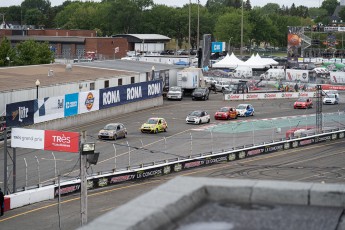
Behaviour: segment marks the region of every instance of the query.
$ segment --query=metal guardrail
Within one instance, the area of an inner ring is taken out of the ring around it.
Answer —
[[[230,149],[217,151],[209,153],[201,153],[179,158],[174,158],[161,161],[146,163],[147,164],[134,165],[130,168],[124,168],[116,171],[100,172],[92,174],[88,178],[88,189],[93,189],[117,184],[122,182],[145,179],[157,176],[165,175],[184,170],[220,163],[229,162],[256,156],[305,146],[322,142],[336,140],[345,138],[345,129],[339,129],[335,129],[324,131],[320,134],[310,133],[293,138],[281,138],[275,141],[274,140],[257,144],[252,144],[234,147]],[[79,187],[80,182],[79,177],[67,180],[65,179],[61,181],[60,189],[61,195],[65,195],[77,192],[79,192],[80,186]],[[54,186],[55,190],[54,194],[58,194],[57,188],[58,190],[57,184],[48,183],[44,185],[27,187],[24,189],[28,190],[46,186]]]

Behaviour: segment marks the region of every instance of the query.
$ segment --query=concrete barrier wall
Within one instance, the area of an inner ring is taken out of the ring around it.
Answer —
[[[116,116],[141,110],[163,105],[163,97],[154,98],[122,105],[110,108],[82,114],[49,121],[28,126],[28,128],[32,128],[44,130],[48,129],[53,130],[59,130],[74,126],[77,126],[81,125],[98,120],[114,117],[116,120]]]
[[[54,199],[54,186],[48,186],[46,187],[38,188],[13,194],[6,196],[10,198],[10,209],[12,209],[35,203],[42,201],[53,199]]]

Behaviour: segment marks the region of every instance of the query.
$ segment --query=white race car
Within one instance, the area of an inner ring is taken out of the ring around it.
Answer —
[[[210,116],[206,111],[196,110],[198,111],[194,111],[187,116],[186,119],[186,123],[189,124],[194,124],[209,123],[210,121]]]
[[[254,116],[254,111],[255,113],[254,107],[250,104],[239,104],[236,109],[237,113],[238,111],[238,116],[245,117],[250,116]]]

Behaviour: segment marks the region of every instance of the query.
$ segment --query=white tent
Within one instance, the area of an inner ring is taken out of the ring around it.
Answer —
[[[261,59],[261,62],[266,64],[269,65],[278,65],[279,63],[272,58],[263,58],[259,56],[259,54],[256,55]]]
[[[242,64],[242,66],[246,66],[251,68],[262,69],[270,66],[270,64],[266,64],[268,63],[262,59],[258,54],[255,57],[254,53],[247,61]]]
[[[212,65],[212,67],[217,68],[229,68],[233,69],[244,63],[243,61],[239,59],[232,53],[229,57],[228,53],[225,58],[216,63]]]

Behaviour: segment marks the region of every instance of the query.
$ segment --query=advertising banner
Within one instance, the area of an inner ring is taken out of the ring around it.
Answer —
[[[52,130],[45,130],[44,143],[44,150],[56,151],[67,152],[71,152],[78,153],[79,151],[79,136],[80,136],[78,132],[67,132]]]
[[[67,132],[51,130],[39,130],[19,128],[13,128],[11,135],[12,140],[11,143],[11,147],[25,148],[47,150],[53,151],[68,152],[79,152],[79,132]]]
[[[302,40],[301,36],[303,33],[303,27],[288,27],[288,36],[287,40],[288,48],[287,54],[288,52],[288,57],[300,57],[301,55],[301,46]]]
[[[6,126],[9,127],[20,127],[34,124],[34,106],[35,100],[29,100],[31,101],[26,101],[13,103],[9,104],[6,105]]]
[[[12,129],[11,138],[11,147],[16,148],[21,148],[40,149],[44,149],[44,130],[25,129],[21,128],[14,128]]]
[[[84,92],[79,93],[79,109],[78,114],[81,114],[93,111],[95,111],[99,110],[99,90],[94,90],[90,91]]]
[[[78,93],[74,93],[72,94],[66,94],[65,97],[64,113],[64,117],[66,117],[76,115],[78,114],[78,104],[79,100],[78,99],[79,95]]]
[[[345,72],[330,72],[330,79],[332,83],[339,84],[345,84]],[[344,86],[341,87],[344,87],[345,88]]]
[[[144,82],[128,85],[121,86],[102,89],[99,90],[99,109],[104,109],[124,104],[138,101],[151,98],[157,97],[162,95],[162,83],[161,79],[156,81]]]
[[[302,70],[286,69],[286,76],[287,80],[292,81],[308,82],[309,80],[309,75],[308,77],[309,71],[307,70]]]
[[[225,42],[212,42],[212,52],[214,53],[218,52],[222,52],[225,51]]]
[[[39,99],[35,101],[34,123],[37,123],[65,117],[64,116],[64,104],[65,96],[58,96],[56,97],[47,97],[43,99]]]

